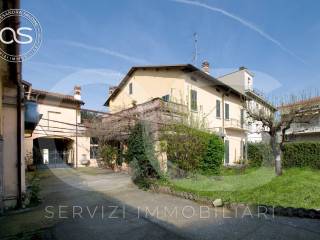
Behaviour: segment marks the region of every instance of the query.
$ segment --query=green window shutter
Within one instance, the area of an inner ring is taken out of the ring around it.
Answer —
[[[193,90],[191,90],[191,110],[196,111],[197,111],[197,91]]]
[[[229,104],[227,103],[225,103],[225,119],[229,119],[230,118],[229,111]]]
[[[129,94],[131,95],[133,92],[133,87],[131,82],[129,85]]]
[[[239,124],[241,124],[241,128],[245,127],[244,126],[244,111],[242,108],[240,114],[241,115],[240,118],[241,123]]]
[[[221,117],[221,104],[220,100],[216,100],[216,117],[219,118]]]

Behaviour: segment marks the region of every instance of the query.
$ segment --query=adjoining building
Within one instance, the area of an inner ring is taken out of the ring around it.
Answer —
[[[273,105],[268,102],[260,91],[254,88],[254,74],[245,67],[239,67],[239,69],[235,71],[222,76],[218,77],[218,79],[232,87],[248,97],[250,100],[250,107],[252,110],[265,108],[263,110],[267,110],[273,113],[275,113],[277,110]],[[269,142],[270,140],[269,135],[264,128],[261,122],[250,119],[247,115],[246,120],[248,126],[247,137],[247,141],[256,143],[263,142]]]
[[[303,115],[307,115],[306,120],[299,122],[299,112],[297,115],[297,121],[291,124],[289,129],[286,132],[286,141],[292,142],[297,141],[320,141],[320,97],[315,97],[300,101],[299,101],[286,105],[279,107],[280,112],[282,118],[285,118],[287,114],[290,114],[291,109],[301,109],[301,113],[303,110]],[[305,112],[308,111],[308,113]]]
[[[36,165],[39,168],[51,168],[68,167],[97,166],[97,162],[90,152],[91,144],[90,137],[85,136],[86,128],[82,123],[81,118],[81,107],[84,103],[81,99],[81,89],[79,85],[74,88],[74,96],[44,91],[30,88],[29,92],[25,92],[28,97],[27,106],[36,104],[38,111],[41,116],[40,120],[31,134],[26,133],[25,138],[25,147],[26,161],[30,164]]]
[[[23,147],[24,113],[22,93],[21,74],[21,63],[17,62],[10,62],[0,58],[0,212],[4,209],[14,207],[20,207],[22,204],[22,198],[25,191],[25,183]],[[19,9],[19,0],[12,1],[0,1],[0,12],[1,12],[11,9]],[[0,40],[0,46],[3,51],[15,55],[19,55],[19,47],[16,43],[4,45]],[[19,17],[17,17],[11,21],[1,21],[0,25],[0,29],[7,27],[9,27],[16,30],[19,26]],[[10,37],[8,33],[5,37],[6,38]]]
[[[208,130],[216,133],[224,139],[225,145],[225,165],[241,163],[246,157],[247,128],[245,112],[245,101],[255,101],[255,96],[251,96],[245,92],[234,87],[232,83],[227,81],[225,77],[215,78],[210,75],[210,67],[208,62],[204,62],[201,70],[191,64],[132,67],[116,88],[109,88],[109,96],[105,104],[109,108],[111,115],[151,101],[155,98],[160,98],[164,101],[185,105],[194,118],[199,122]],[[246,74],[241,80],[235,78],[235,81],[245,81]]]

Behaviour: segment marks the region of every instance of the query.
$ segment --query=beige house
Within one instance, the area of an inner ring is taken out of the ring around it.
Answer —
[[[247,134],[247,126],[245,123],[243,106],[248,96],[224,82],[213,77],[209,73],[209,64],[204,62],[202,71],[191,64],[180,65],[132,67],[121,82],[117,88],[112,88],[105,105],[109,107],[110,113],[115,113],[149,101],[155,98],[161,98],[165,101],[173,102],[186,105],[196,120],[209,130],[218,134],[225,140],[225,165],[238,163],[245,159],[245,146]]]
[[[265,113],[269,112],[274,114],[277,110],[273,105],[268,102],[260,91],[254,88],[254,74],[245,67],[240,67],[239,69],[233,72],[224,75],[217,78],[219,80],[227,84],[241,93],[247,96],[248,105],[250,109],[255,111],[259,109],[263,109]],[[251,119],[247,116],[244,116],[248,127],[247,136],[247,142],[269,142],[269,136],[266,132],[267,129],[264,128],[261,122]]]
[[[27,93],[30,105],[36,103],[38,111],[41,115],[41,118],[32,134],[25,134],[25,145],[26,161],[30,164],[36,164],[39,168],[47,167],[52,168],[69,166],[71,167],[98,166],[95,157],[90,154],[91,147],[90,142],[90,138],[85,135],[86,130],[81,121],[81,107],[84,103],[81,99],[80,93],[81,89],[79,86],[75,86],[74,96],[55,93],[32,89]]]

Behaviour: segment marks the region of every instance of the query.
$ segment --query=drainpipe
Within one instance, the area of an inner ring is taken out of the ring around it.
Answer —
[[[225,133],[225,94],[223,91],[221,99],[222,104],[221,108],[222,106],[222,123],[223,137],[224,139]]]
[[[15,63],[10,63],[10,76],[12,76],[16,83],[16,92],[17,90],[16,102],[17,108],[16,106],[17,121],[16,119],[17,134],[16,138],[17,144],[17,154],[16,152],[17,160],[17,186],[18,190],[17,195],[17,208],[22,208],[22,168],[21,170],[22,164],[22,158],[21,160],[22,154],[21,155],[22,147],[22,128],[21,130],[22,121],[21,111],[22,105],[22,98],[21,94],[22,90],[21,77],[21,62]],[[10,8],[8,4],[6,9],[12,8],[13,9],[18,9],[20,6],[20,0],[15,0]],[[18,28],[20,24],[19,18],[17,15],[14,19],[13,26],[14,30]],[[17,43],[12,46],[13,53],[18,54],[20,51],[20,47]]]
[[[21,83],[19,77],[21,76],[18,72],[17,91],[17,172],[18,178],[17,176],[18,182],[18,191],[17,204],[17,208],[21,208],[22,206],[22,168],[22,160],[21,162],[22,154],[21,155],[22,148],[22,131],[21,127],[22,121],[21,110],[22,106],[21,101],[22,103],[21,94]],[[19,70],[17,71],[20,71],[21,65],[17,63],[17,67]]]
[[[78,109],[76,109],[76,140],[75,138],[76,144],[75,142],[76,148],[76,155],[75,153],[76,157],[76,168],[78,168]]]

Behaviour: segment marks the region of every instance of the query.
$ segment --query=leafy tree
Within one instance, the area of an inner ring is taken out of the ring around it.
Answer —
[[[277,176],[282,175],[282,166],[281,159],[282,153],[284,149],[284,145],[286,140],[286,132],[291,128],[292,124],[310,123],[320,112],[320,110],[317,106],[317,103],[312,100],[311,94],[302,93],[300,96],[292,95],[288,97],[283,97],[276,100],[278,106],[277,110],[279,110],[278,114],[266,108],[259,108],[255,107],[251,100],[244,102],[244,107],[246,110],[249,118],[261,122],[264,131],[268,133],[270,137],[270,143],[272,150],[275,162],[275,172]],[[280,141],[278,138],[278,133],[280,133]],[[319,96],[318,92],[316,92],[317,96]]]
[[[147,131],[147,127],[146,123],[142,122],[138,122],[132,130],[129,137],[128,141],[127,160],[134,170],[134,179],[136,182],[143,181],[149,178],[155,178],[159,177],[159,165],[157,160],[155,156],[152,138],[149,131]]]
[[[117,148],[107,144],[106,145],[102,145],[99,150],[100,156],[101,156],[103,161],[109,166],[110,166],[117,163],[118,165],[117,159],[118,161],[118,150]]]

